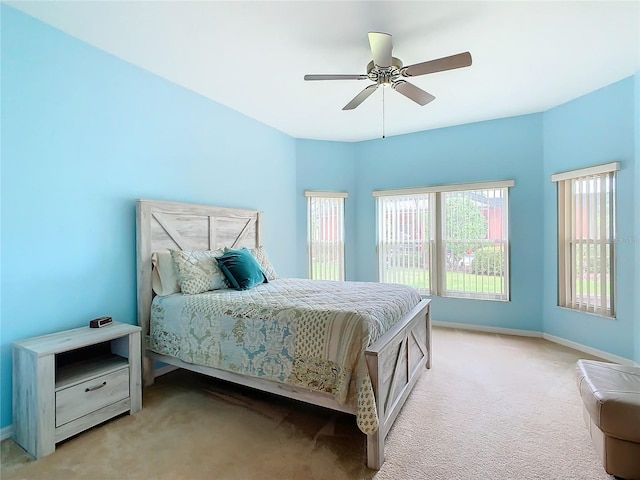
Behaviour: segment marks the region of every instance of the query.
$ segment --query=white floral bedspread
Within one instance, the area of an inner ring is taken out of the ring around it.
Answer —
[[[218,368],[329,393],[339,402],[355,405],[358,426],[366,434],[374,433],[378,427],[378,419],[372,387],[364,356],[364,350],[412,309],[421,300],[417,290],[403,285],[362,282],[338,282],[288,278],[273,280],[246,291],[226,289],[191,295],[156,296],[152,304],[150,348],[155,352],[176,357],[186,362]]]

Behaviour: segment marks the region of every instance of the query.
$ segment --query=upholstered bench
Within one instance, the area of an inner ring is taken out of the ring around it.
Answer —
[[[610,363],[582,359],[577,361],[576,372],[576,380],[584,405],[584,418],[596,450],[607,473],[626,480],[640,480],[640,367],[626,366]]]

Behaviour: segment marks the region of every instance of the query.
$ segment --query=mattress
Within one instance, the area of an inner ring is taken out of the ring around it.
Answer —
[[[155,297],[152,304],[149,348],[158,353],[178,358],[184,362],[222,369],[245,375],[267,379],[330,394],[340,403],[352,405],[355,409],[358,427],[366,434],[374,433],[379,426],[373,391],[364,356],[364,351],[422,300],[417,290],[403,285],[362,282],[341,282],[283,278],[243,291],[229,289],[217,290],[195,295],[178,294]]]

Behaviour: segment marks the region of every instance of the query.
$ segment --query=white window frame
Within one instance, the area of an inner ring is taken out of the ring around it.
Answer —
[[[307,238],[308,260],[308,275],[310,279],[332,280],[345,281],[345,233],[344,228],[345,200],[349,194],[345,192],[317,191],[304,191],[307,198]],[[336,228],[329,232],[315,232],[312,226],[312,211],[314,202],[321,202],[320,208],[324,208],[328,212],[335,214]],[[330,259],[332,264],[327,268],[318,269],[314,268],[313,259],[316,253]],[[320,242],[317,238],[318,233],[322,236],[327,233],[336,237],[336,242]]]
[[[377,219],[378,233],[376,243],[378,254],[378,281],[384,281],[386,275],[385,266],[386,259],[380,246],[383,229],[381,221],[381,199],[388,197],[395,197],[424,195],[429,198],[431,203],[428,208],[432,212],[432,224],[428,226],[430,231],[429,240],[429,287],[419,289],[422,294],[458,298],[465,298],[481,300],[510,301],[510,275],[509,260],[510,256],[509,223],[508,207],[509,203],[509,188],[516,186],[513,180],[481,182],[389,190],[374,191],[373,196],[377,201]],[[444,207],[443,194],[453,192],[475,191],[493,189],[505,189],[503,214],[504,244],[504,280],[503,293],[495,294],[480,292],[456,291],[447,291],[446,286],[446,265],[445,230],[445,219],[446,213]],[[399,283],[404,283],[401,279]]]
[[[616,277],[615,273],[616,197],[616,173],[620,168],[619,161],[601,165],[559,173],[551,176],[551,181],[557,183],[558,195],[558,306],[606,317],[615,318],[615,305]],[[594,256],[588,258],[587,262],[594,260],[594,265],[588,264],[589,269],[593,271],[599,279],[595,281],[592,296],[591,279],[587,280],[586,293],[583,287],[584,280],[578,273],[579,266],[583,268],[585,246],[588,253],[593,248]],[[582,234],[576,230],[578,216],[584,218],[584,222],[580,222]],[[608,262],[601,259],[606,256],[607,249],[609,254]],[[608,192],[602,189],[603,184],[608,186]],[[576,198],[578,194],[582,195],[579,203]],[[609,293],[608,302],[602,300]],[[583,235],[586,228],[587,238]],[[583,259],[578,262],[578,255]],[[600,287],[598,292],[597,287],[599,281]]]

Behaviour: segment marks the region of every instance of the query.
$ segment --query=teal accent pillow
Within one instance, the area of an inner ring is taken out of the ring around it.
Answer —
[[[237,290],[247,290],[252,288],[259,284],[264,283],[268,281],[262,270],[261,266],[248,249],[244,248],[239,250],[230,250],[221,256],[216,258],[218,265],[233,288]]]

